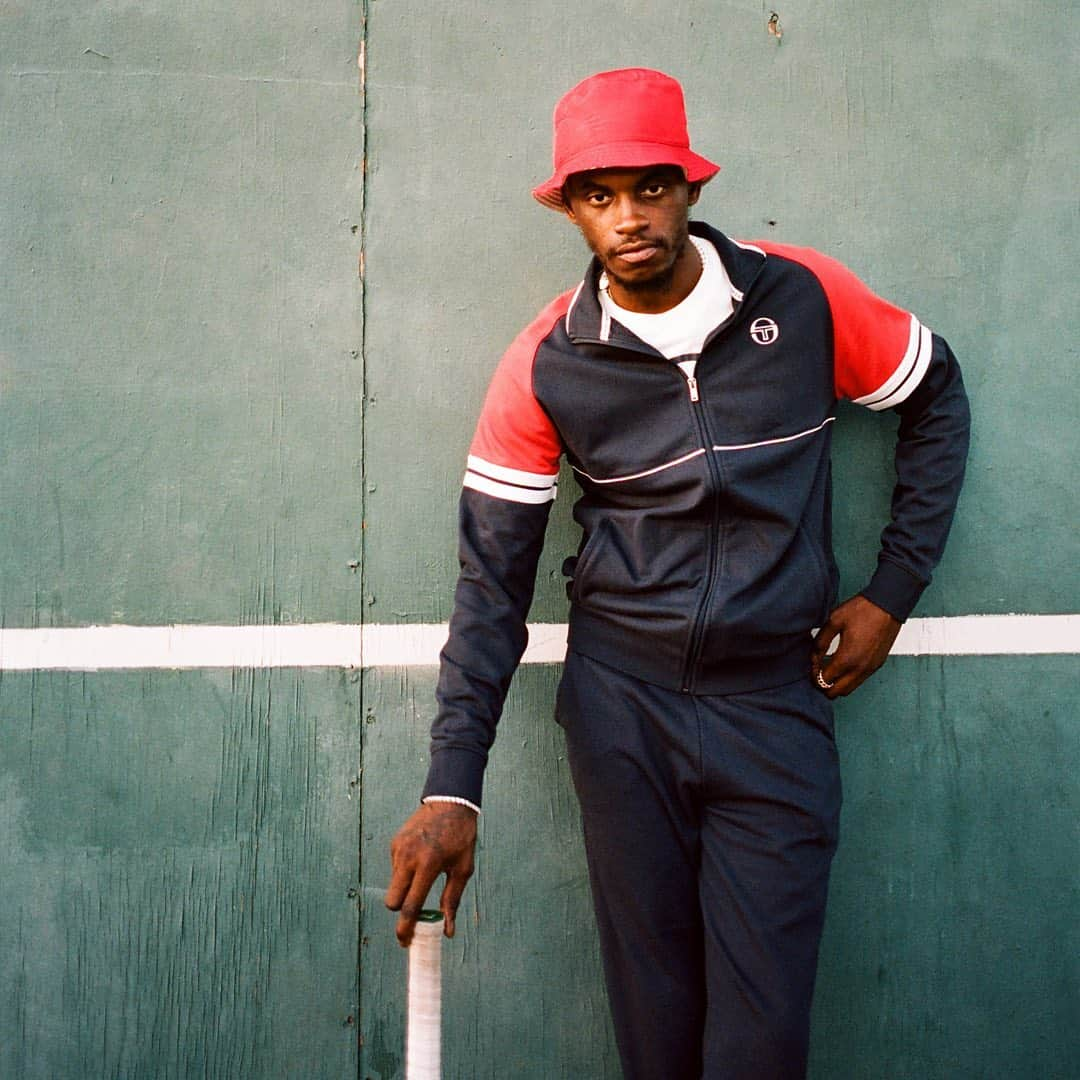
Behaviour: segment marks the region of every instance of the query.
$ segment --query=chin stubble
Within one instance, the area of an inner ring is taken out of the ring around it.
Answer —
[[[676,265],[674,262],[654,276],[644,280],[626,280],[620,276],[607,270],[609,277],[616,281],[620,287],[628,293],[645,294],[664,291],[670,286],[674,278]]]
[[[678,259],[676,258],[667,267],[646,279],[634,279],[628,280],[605,265],[605,270],[609,277],[628,293],[639,294],[647,294],[654,291],[666,289],[671,283],[674,277]],[[657,244],[661,251],[668,250],[667,245]]]

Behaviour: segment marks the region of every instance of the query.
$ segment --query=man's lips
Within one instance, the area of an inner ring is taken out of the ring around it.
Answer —
[[[616,257],[631,263],[639,263],[644,262],[652,258],[658,250],[657,245],[645,244],[618,249],[615,253]]]

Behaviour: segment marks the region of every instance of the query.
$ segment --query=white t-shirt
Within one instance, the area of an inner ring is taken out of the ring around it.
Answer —
[[[699,354],[708,335],[732,314],[735,292],[717,251],[711,243],[696,236],[690,236],[702,262],[702,273],[691,292],[675,307],[660,313],[640,313],[626,310],[613,301],[607,291],[607,274],[601,275],[599,286],[599,301],[604,312],[668,359]],[[692,375],[695,359],[678,364],[688,375]]]

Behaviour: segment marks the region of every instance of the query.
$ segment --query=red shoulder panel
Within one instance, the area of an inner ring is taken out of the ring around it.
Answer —
[[[470,450],[470,455],[503,469],[553,477],[558,471],[562,448],[561,441],[549,418],[535,399],[532,387],[533,363],[539,346],[567,311],[574,295],[573,289],[553,300],[515,339],[501,359],[489,386]]]
[[[829,301],[834,329],[834,376],[836,397],[854,400],[873,397],[887,389],[886,384],[906,378],[907,372],[901,372],[913,359],[912,350],[918,347],[918,323],[911,314],[879,297],[842,264],[814,250],[766,241],[753,241],[767,253],[782,256],[800,264],[812,272],[821,284]]]

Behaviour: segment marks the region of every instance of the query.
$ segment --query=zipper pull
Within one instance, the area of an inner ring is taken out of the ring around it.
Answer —
[[[698,384],[696,378],[692,375],[688,375],[687,379],[690,397],[691,402],[695,403],[699,401],[699,397]]]

